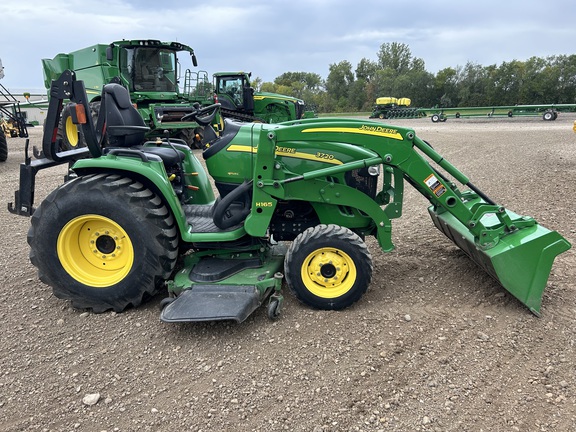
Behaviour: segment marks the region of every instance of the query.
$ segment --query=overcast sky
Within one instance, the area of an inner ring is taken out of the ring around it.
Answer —
[[[182,42],[194,48],[201,69],[210,72],[237,70],[249,71],[264,81],[270,81],[285,72],[313,72],[326,79],[331,65],[347,59],[355,68],[362,57],[375,61],[381,43],[398,42],[408,44],[414,57],[422,58],[428,71],[434,73],[446,67],[464,66],[469,61],[485,66],[507,61],[576,53],[576,0],[485,0],[481,1],[459,0],[289,0],[198,1],[146,0],[1,0],[0,7],[2,33],[0,54],[5,76],[0,83],[12,91],[43,89],[41,59],[100,43],[104,44],[121,39],[153,39]]]

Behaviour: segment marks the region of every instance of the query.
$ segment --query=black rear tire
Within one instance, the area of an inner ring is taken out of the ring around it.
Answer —
[[[95,130],[97,125],[98,120],[101,106],[101,101],[94,101],[89,103],[90,114]],[[104,132],[104,136],[101,138],[100,147],[96,149],[90,149],[93,157],[97,157],[101,156],[103,147],[107,147],[109,143],[108,139],[108,135]],[[80,141],[79,145],[82,147],[88,146],[87,141],[85,137],[82,129],[80,129]],[[100,136],[95,138],[100,139]]]
[[[359,300],[366,291],[370,283],[373,269],[371,255],[362,239],[349,229],[336,225],[317,225],[306,230],[297,237],[288,249],[285,260],[285,275],[287,283],[292,291],[300,301],[314,308],[326,310],[338,310],[346,308]]]
[[[6,136],[3,130],[1,128],[0,131],[0,162],[4,162],[7,160],[8,152],[8,148]]]
[[[137,181],[117,175],[97,174],[77,178],[63,185],[54,191],[45,199],[32,216],[28,239],[31,263],[37,267],[40,280],[52,287],[55,297],[70,300],[74,307],[92,309],[96,314],[110,309],[120,312],[131,306],[136,307],[156,293],[173,271],[178,254],[178,234],[174,219],[159,197]]]
[[[79,127],[73,123],[71,113],[71,109],[69,104],[63,107],[61,115],[61,121],[59,127],[59,133],[62,137],[62,142],[61,149],[62,151],[75,149],[79,147],[83,147],[82,142],[82,136],[80,133]]]

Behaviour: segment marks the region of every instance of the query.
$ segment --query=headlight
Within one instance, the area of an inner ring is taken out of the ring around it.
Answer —
[[[374,165],[368,167],[368,174],[371,176],[378,176],[380,173],[380,165]]]

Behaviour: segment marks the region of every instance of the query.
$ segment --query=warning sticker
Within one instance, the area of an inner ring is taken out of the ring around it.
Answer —
[[[424,180],[425,184],[431,189],[434,194],[438,197],[442,196],[446,191],[446,189],[442,183],[432,174]]]

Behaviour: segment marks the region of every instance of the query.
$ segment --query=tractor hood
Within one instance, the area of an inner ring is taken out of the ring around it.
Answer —
[[[304,105],[304,101],[300,99],[293,97],[275,93],[267,92],[257,92],[254,96],[254,100],[263,100],[267,98],[278,100],[283,100],[287,102],[291,102],[295,104],[302,105]]]

